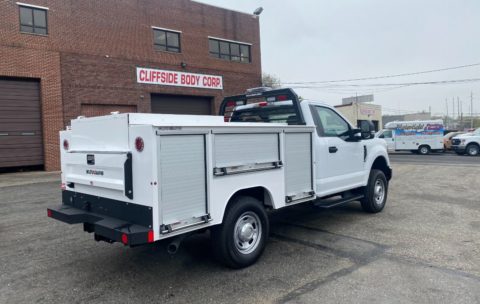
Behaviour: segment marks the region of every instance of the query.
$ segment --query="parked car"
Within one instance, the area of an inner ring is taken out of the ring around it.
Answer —
[[[466,132],[457,131],[455,132],[451,132],[447,134],[443,137],[444,149],[447,150],[451,150],[452,148],[452,140],[454,137],[465,133]]]
[[[454,137],[452,140],[452,148],[456,153],[460,155],[467,154],[471,156],[475,156],[480,154],[480,127],[473,132],[462,134]]]

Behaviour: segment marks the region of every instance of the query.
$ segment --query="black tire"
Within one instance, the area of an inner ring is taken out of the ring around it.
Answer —
[[[418,149],[418,153],[422,155],[426,155],[430,154],[431,150],[429,146],[427,145],[421,145]]]
[[[469,156],[475,156],[479,155],[480,151],[480,147],[478,145],[474,144],[468,144],[465,151]]]
[[[222,263],[229,267],[236,269],[243,268],[254,264],[263,253],[269,233],[269,221],[265,209],[260,201],[250,196],[240,196],[233,199],[226,211],[223,223],[217,226],[212,229],[213,249],[216,256]],[[246,233],[240,233],[241,230]],[[255,239],[255,230],[257,236]],[[246,228],[242,230],[241,227]]]
[[[383,210],[385,206],[387,200],[388,190],[388,182],[383,171],[374,169],[372,169],[369,178],[368,183],[364,191],[364,197],[361,201],[361,205],[364,211],[371,213],[377,213]],[[381,186],[377,183],[383,184],[383,194],[381,199],[379,201],[379,194],[376,190],[377,186]]]

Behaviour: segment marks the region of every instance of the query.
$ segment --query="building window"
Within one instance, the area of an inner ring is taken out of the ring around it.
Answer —
[[[180,32],[171,31],[162,29],[158,29],[154,28],[153,30],[154,34],[154,44],[155,50],[162,51],[166,51],[179,53],[181,52],[180,41]]]
[[[251,62],[250,45],[240,43],[217,39],[209,38],[209,51],[211,56],[217,58],[238,62],[242,62],[247,63]]]
[[[20,13],[20,31],[26,33],[31,33],[44,35],[48,35],[47,24],[47,9],[45,9],[34,7],[25,6],[19,5]]]

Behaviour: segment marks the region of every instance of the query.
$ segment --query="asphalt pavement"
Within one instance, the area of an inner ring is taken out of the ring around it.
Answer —
[[[452,152],[438,153],[432,153],[425,155],[414,154],[410,152],[392,152],[388,154],[392,163],[416,164],[425,165],[432,165],[455,166],[476,166],[480,167],[480,156],[476,156],[458,155]]]
[[[462,166],[462,170],[452,170],[450,166],[407,164],[393,161],[394,176],[390,184],[387,205],[383,212],[374,215],[364,213],[356,202],[333,209],[325,210],[306,204],[284,209],[271,215],[271,235],[264,254],[255,265],[241,270],[232,270],[219,265],[213,257],[208,232],[185,239],[176,255],[170,256],[165,249],[165,243],[157,243],[134,248],[94,241],[92,235],[84,232],[81,225],[68,225],[46,217],[46,207],[60,203],[59,181],[48,174],[18,174],[13,176],[0,174],[0,303],[236,303],[480,303],[480,203],[478,187],[480,183],[480,168],[473,166]],[[433,155],[422,159],[446,157]]]

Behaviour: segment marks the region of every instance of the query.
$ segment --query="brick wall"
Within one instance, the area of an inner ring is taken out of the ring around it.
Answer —
[[[18,5],[13,0],[0,1],[0,76],[30,77],[41,79],[41,88],[46,170],[59,169],[58,154],[58,132],[73,118],[82,114],[82,110],[93,104],[88,111],[109,109],[114,105],[122,105],[126,108],[136,108],[138,112],[150,112],[150,93],[156,93],[209,96],[214,97],[216,110],[223,96],[241,93],[247,88],[261,85],[260,39],[258,19],[249,14],[235,12],[187,0],[78,0],[74,1],[54,0],[30,0],[21,2],[48,7],[48,37],[19,33]],[[225,90],[196,89],[137,84],[134,71],[137,66],[219,75],[223,76]],[[208,36],[250,43],[252,62],[247,64],[227,61],[209,57]],[[153,33],[151,25],[181,31],[182,52],[178,54],[155,51],[153,47]],[[183,62],[188,66],[184,69],[179,65]]]

